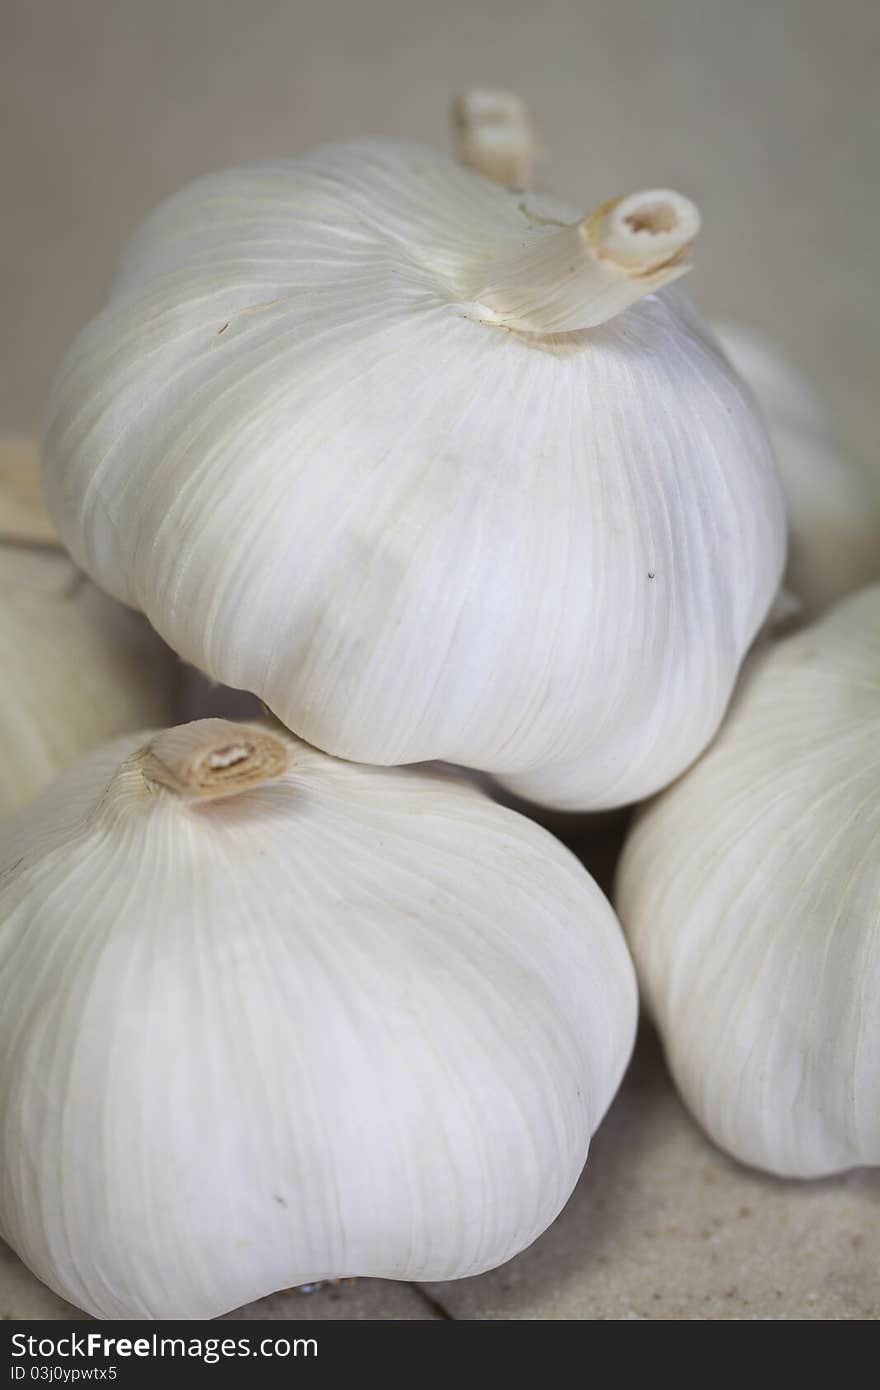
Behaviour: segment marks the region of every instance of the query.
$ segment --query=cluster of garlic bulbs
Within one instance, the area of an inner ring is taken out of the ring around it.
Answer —
[[[567,1199],[628,1061],[637,1022],[636,973],[614,910],[575,856],[503,800],[543,804],[555,818],[661,796],[639,815],[619,873],[617,903],[646,995],[691,1108],[728,1150],[777,1172],[816,1173],[880,1159],[876,949],[880,595],[870,591],[789,640],[754,654],[718,737],[744,659],[778,597],[791,528],[787,583],[812,610],[871,573],[870,510],[787,371],[705,326],[679,284],[701,219],[687,198],[663,188],[601,202],[589,216],[527,188],[540,145],[525,106],[508,92],[475,91],[454,107],[458,164],[410,143],[358,141],[202,179],[157,210],[129,245],[107,305],[71,348],[54,387],[43,459],[48,506],[67,559],[20,463],[0,474],[0,642],[20,680],[0,752],[7,775],[0,826],[0,1232],[51,1288],[101,1318],[215,1316],[282,1287],[346,1274],[441,1280],[477,1273],[509,1258],[542,1233]],[[266,719],[190,718],[206,677],[264,705]],[[201,675],[182,675],[160,640]]]

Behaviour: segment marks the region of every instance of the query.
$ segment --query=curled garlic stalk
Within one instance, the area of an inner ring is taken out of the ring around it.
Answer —
[[[514,93],[494,89],[478,88],[470,91],[455,100],[452,106],[452,129],[457,158],[461,162],[496,182],[515,189],[524,189],[530,186],[533,167],[540,154],[540,148],[528,109],[524,101]]]
[[[695,204],[671,190],[652,190],[615,199],[571,226],[535,232],[524,247],[491,258],[484,266],[473,266],[467,292],[477,303],[481,320],[528,333],[554,334],[593,328],[605,323],[648,294],[672,283],[691,268],[686,256],[700,227],[700,216]]]

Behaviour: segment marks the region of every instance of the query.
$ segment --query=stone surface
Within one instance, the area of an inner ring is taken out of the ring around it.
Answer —
[[[61,1320],[84,1319],[88,1316],[57,1296],[32,1275],[4,1242],[0,1241],[0,1320]]]
[[[442,1316],[416,1286],[384,1280],[358,1279],[323,1285],[308,1293],[290,1289],[273,1295],[226,1315],[226,1320],[435,1320]]]

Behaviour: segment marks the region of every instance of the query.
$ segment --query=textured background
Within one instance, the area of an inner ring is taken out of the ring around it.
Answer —
[[[585,210],[613,194],[660,183],[678,187],[701,203],[706,221],[690,286],[707,312],[741,319],[767,331],[821,387],[853,452],[875,464],[880,293],[874,267],[880,222],[876,153],[880,146],[880,4],[865,0],[444,0],[0,0],[0,304],[0,433],[37,429],[52,372],[73,335],[98,306],[124,238],[151,206],[191,177],[226,164],[300,151],[319,141],[361,134],[406,135],[444,146],[448,98],[471,83],[490,83],[518,88],[532,105],[550,155],[542,171],[544,183]],[[745,1172],[716,1153],[684,1115],[648,1037],[569,1208],[532,1250],[495,1274],[426,1290],[364,1281],[310,1296],[281,1295],[250,1311],[248,1316],[539,1318],[604,1317],[851,1318],[880,1317],[880,1174],[862,1174],[814,1185],[785,1184]],[[65,1308],[10,1257],[0,1255],[0,1316],[63,1317]]]

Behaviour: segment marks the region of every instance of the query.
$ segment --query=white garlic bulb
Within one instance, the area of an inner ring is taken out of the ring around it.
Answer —
[[[175,651],[219,682],[256,693],[283,723],[314,745],[349,759],[383,765],[441,759],[501,775],[516,794],[565,809],[601,808],[641,798],[674,778],[709,741],[722,715],[741,660],[777,590],[783,564],[785,513],[765,433],[751,401],[682,293],[658,290],[682,274],[699,215],[686,199],[662,189],[605,204],[587,219],[552,199],[515,193],[413,144],[358,142],[203,178],[158,209],[130,244],[108,305],[72,348],[55,386],[44,462],[51,513],[78,563],[112,594],[143,611]]]
[[[113,744],[89,755],[0,831],[0,1231],[37,1275],[68,1300],[101,1317],[207,1318],[289,1285],[345,1274],[445,1280],[504,1262],[541,1233],[567,1199],[586,1157],[589,1139],[615,1092],[633,1044],[637,1007],[633,969],[611,907],[573,856],[533,823],[491,802],[466,778],[436,769],[370,769],[341,762],[259,727],[209,720]]]
[[[36,468],[28,465],[27,453],[0,445],[0,670],[2,674],[3,709],[0,721],[0,817],[25,803],[84,752],[121,733],[173,716],[177,679],[172,656],[139,615],[129,612],[97,590],[52,542],[52,530],[38,497]]]
[[[841,449],[827,414],[808,382],[760,336],[735,324],[718,324],[715,331],[728,358],[749,385],[765,415],[781,475],[789,521],[789,547],[785,586],[799,599],[805,616],[816,615],[841,597],[880,577],[880,471],[874,476],[853,462]]]
[[[648,1005],[661,1029],[671,1067],[689,1107],[720,1145],[744,1161],[783,1175],[818,1176],[880,1161],[880,586],[843,601],[820,622],[753,658],[720,735],[695,768],[638,815],[618,872],[616,900]]]

